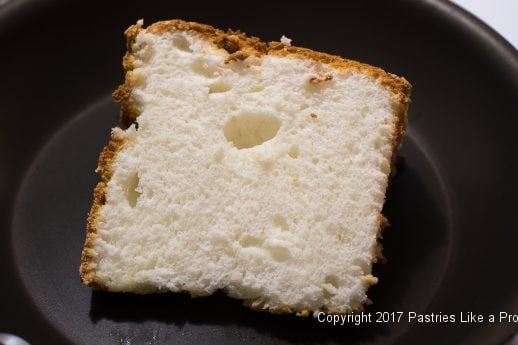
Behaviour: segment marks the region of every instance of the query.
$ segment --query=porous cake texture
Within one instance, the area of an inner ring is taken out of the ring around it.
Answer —
[[[366,290],[378,280],[370,274],[372,265],[380,256],[378,239],[384,220],[381,213],[391,169],[406,127],[406,116],[411,86],[406,80],[365,64],[291,45],[291,39],[266,43],[237,31],[222,31],[207,25],[177,20],[154,23],[145,29],[141,21],[127,29],[128,52],[124,58],[125,82],[113,94],[122,107],[122,127],[113,128],[110,141],[101,155],[98,168],[101,180],[95,190],[81,266],[83,282],[99,289],[140,293],[185,291],[194,296],[206,296],[220,289],[253,308],[274,312],[307,315],[311,312],[345,313],[360,310],[367,300]]]

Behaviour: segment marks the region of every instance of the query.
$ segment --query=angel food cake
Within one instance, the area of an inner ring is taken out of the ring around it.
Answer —
[[[367,288],[379,280],[371,274],[372,265],[380,256],[379,236],[385,219],[381,213],[391,169],[404,134],[411,86],[405,79],[365,64],[295,46],[284,36],[280,42],[264,42],[234,30],[222,31],[207,25],[179,20],[156,22],[145,29],[141,21],[126,30],[128,53],[124,56],[125,82],[114,93],[114,98],[121,106],[121,126],[113,129],[110,141],[101,154],[97,171],[100,176],[89,216],[80,272],[84,283],[98,289],[144,294],[170,291],[202,296],[221,290],[252,308],[277,313],[307,315],[312,312],[345,313],[361,310],[367,300]]]

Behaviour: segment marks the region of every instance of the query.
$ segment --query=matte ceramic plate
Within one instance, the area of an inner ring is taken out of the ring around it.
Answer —
[[[33,344],[297,344],[502,344],[511,339],[518,326],[515,321],[489,322],[489,314],[503,312],[518,314],[518,285],[516,272],[518,233],[516,222],[518,158],[518,59],[516,50],[485,25],[448,2],[435,0],[417,1],[389,1],[301,2],[290,5],[279,2],[229,2],[167,1],[130,4],[124,1],[0,1],[0,117],[0,151],[2,161],[0,175],[0,332],[15,333]],[[92,190],[98,178],[94,171],[99,152],[107,142],[110,128],[116,124],[118,109],[109,95],[122,80],[123,30],[141,17],[148,23],[164,19],[179,18],[239,29],[267,40],[277,39],[284,33],[296,44],[366,62],[406,77],[414,86],[408,135],[403,146],[397,177],[391,183],[384,212],[393,226],[386,231],[383,242],[388,263],[373,267],[381,282],[368,292],[374,304],[367,308],[373,319],[358,326],[321,323],[316,319],[253,312],[222,294],[196,300],[181,294],[139,296],[96,292],[81,284],[78,271],[87,213],[92,201]],[[407,322],[409,313],[455,316],[455,322]],[[377,312],[402,312],[399,322],[374,323]],[[484,322],[476,318],[468,318],[468,311],[483,316]]]

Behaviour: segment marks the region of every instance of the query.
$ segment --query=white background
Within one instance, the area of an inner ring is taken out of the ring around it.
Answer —
[[[506,39],[516,48],[518,49],[518,0],[453,0],[451,1],[464,8],[485,22]]]

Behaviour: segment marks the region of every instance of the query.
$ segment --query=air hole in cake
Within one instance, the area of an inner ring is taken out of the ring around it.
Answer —
[[[260,92],[264,90],[264,86],[262,85],[255,85],[251,87],[250,92]]]
[[[254,237],[255,236],[246,235],[246,236],[242,238],[239,242],[242,247],[245,248],[250,247],[254,247],[261,246],[262,242],[263,241],[258,238]]]
[[[222,93],[229,91],[232,87],[229,83],[221,82],[223,81],[219,81],[209,85],[209,94]]]
[[[324,282],[331,285],[335,288],[338,288],[339,286],[338,278],[336,276],[332,275],[327,275],[325,278]]]
[[[147,45],[140,48],[140,49],[137,55],[139,59],[143,61],[144,62],[148,62],[154,57],[156,52],[154,48],[151,46]]]
[[[132,173],[134,174],[131,174],[127,181],[126,186],[126,197],[129,205],[133,208],[136,206],[138,199],[139,198],[141,194],[137,189],[140,181],[139,182],[139,177],[137,173]]]
[[[191,65],[192,70],[196,73],[204,76],[208,78],[213,78],[217,76],[217,66],[214,62],[208,61],[204,59],[196,59]]]
[[[252,114],[246,113],[240,115],[231,117],[224,127],[224,136],[228,141],[233,143],[235,147],[239,149],[250,148],[261,144],[275,137],[280,128],[281,123],[279,119],[273,116],[265,114]]]
[[[190,48],[190,44],[188,40],[184,35],[180,34],[174,34],[173,37],[172,42],[173,40],[173,45],[180,50],[187,52],[192,52],[192,49]]]
[[[288,154],[291,158],[295,159],[298,158],[299,154],[299,150],[297,145],[292,145],[288,152]]]
[[[367,272],[369,269],[369,263],[368,263],[363,259],[358,258],[354,260],[353,259],[352,266],[356,266],[360,268],[362,271]]]
[[[289,227],[284,217],[278,214],[276,214],[275,216],[274,214],[273,221],[274,225],[282,229],[283,230],[288,230]]]
[[[312,163],[315,165],[319,163],[319,159],[317,158],[312,158]]]
[[[291,254],[290,250],[286,247],[277,245],[274,245],[269,248],[270,253],[272,258],[276,261],[281,262],[285,261],[291,258]]]
[[[376,150],[379,150],[381,146],[381,140],[378,138],[373,141],[373,145]]]

